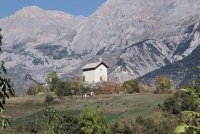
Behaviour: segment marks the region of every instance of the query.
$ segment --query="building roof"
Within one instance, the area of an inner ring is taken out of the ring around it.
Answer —
[[[82,69],[84,70],[85,69],[95,69],[102,64],[106,67],[109,68],[105,63],[101,61],[102,62],[89,63],[85,65]]]

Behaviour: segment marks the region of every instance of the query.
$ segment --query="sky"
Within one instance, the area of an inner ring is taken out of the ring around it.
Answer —
[[[73,15],[77,15],[88,16],[95,12],[97,8],[103,4],[106,0],[0,0],[0,19],[9,16],[13,14],[17,11],[21,9],[26,6],[37,6],[43,9],[48,10],[56,10],[65,12]]]

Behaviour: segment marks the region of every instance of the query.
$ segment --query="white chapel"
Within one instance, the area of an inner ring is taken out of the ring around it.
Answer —
[[[89,83],[94,83],[103,81],[107,81],[107,71],[109,67],[103,62],[101,56],[98,62],[90,63],[87,64],[82,68],[83,72],[83,81],[85,81]]]

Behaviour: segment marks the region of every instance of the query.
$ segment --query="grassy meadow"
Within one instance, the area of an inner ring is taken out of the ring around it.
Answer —
[[[81,97],[69,97],[57,98],[57,103],[53,104],[53,107],[56,111],[58,117],[70,112],[74,113],[78,116],[83,109],[90,108],[98,109],[104,113],[110,123],[121,120],[135,120],[137,116],[147,116],[158,110],[158,103],[162,103],[166,98],[170,96],[170,94],[126,94],[128,95],[120,94],[122,95],[116,94],[110,95],[99,95],[85,98]],[[18,128],[23,127],[27,125],[31,122],[36,121],[39,126],[42,127],[45,125],[45,121],[43,111],[45,108],[44,99],[45,101],[46,92],[38,95],[33,96],[13,97],[7,100],[5,106],[4,115],[8,116],[11,124],[11,128]]]

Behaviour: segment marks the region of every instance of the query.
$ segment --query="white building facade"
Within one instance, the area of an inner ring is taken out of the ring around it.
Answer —
[[[103,81],[107,81],[107,71],[109,67],[103,62],[102,61],[100,62],[90,63],[85,65],[82,69],[83,71],[83,81],[85,81],[89,83],[94,83]]]

